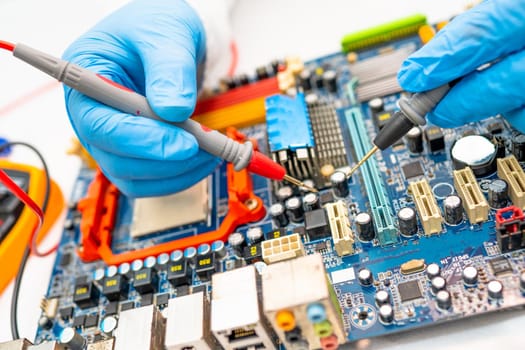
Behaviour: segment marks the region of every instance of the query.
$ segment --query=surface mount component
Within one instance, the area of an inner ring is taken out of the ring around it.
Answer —
[[[272,339],[272,331],[262,314],[257,288],[257,272],[253,266],[248,266],[223,273],[214,274],[212,278],[211,325],[211,330],[222,347],[226,350],[251,349],[277,349]]]
[[[210,205],[209,200],[209,178],[206,178],[193,186],[181,192],[166,196],[135,199],[134,203],[133,216],[131,227],[131,237],[139,237],[156,232],[197,222],[206,222],[208,219]]]
[[[424,175],[424,171],[420,161],[416,161],[404,165],[402,166],[402,170],[405,177],[405,179],[409,180],[415,178],[420,177]]]
[[[422,298],[423,296],[420,284],[417,280],[411,280],[409,281],[400,283],[397,285],[397,289],[402,303],[403,302],[410,301],[416,299]]]

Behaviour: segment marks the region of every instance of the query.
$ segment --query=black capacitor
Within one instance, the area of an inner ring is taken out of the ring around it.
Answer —
[[[233,89],[233,88],[237,87],[237,83],[236,80],[230,77],[226,77],[222,79],[221,82],[223,84],[229,89]]]
[[[286,185],[281,187],[276,191],[276,196],[279,201],[284,203],[286,200],[293,196],[293,190],[291,186]]]
[[[476,268],[472,266],[468,266],[463,269],[462,274],[464,284],[469,285],[471,286],[476,284],[478,280],[478,272]]]
[[[446,290],[441,290],[436,293],[436,299],[437,305],[440,309],[445,310],[449,310],[452,305],[452,301],[450,293]]]
[[[228,238],[228,243],[229,245],[234,251],[237,256],[242,257],[244,247],[246,246],[246,242],[244,236],[239,232],[233,232],[235,233],[230,234]]]
[[[313,85],[317,88],[322,88],[323,86],[323,81],[322,74],[318,74],[317,71],[314,75],[313,73],[312,79]]]
[[[418,231],[417,220],[416,213],[414,209],[410,207],[406,207],[399,210],[397,214],[398,220],[398,225],[400,232],[403,236],[411,236],[415,235]]]
[[[359,237],[362,241],[371,241],[375,237],[375,233],[374,228],[372,223],[372,219],[371,215],[366,212],[362,212],[355,216],[355,221],[357,230]]]
[[[256,75],[258,80],[262,80],[268,78],[269,76],[268,71],[266,66],[261,66],[256,68]]]
[[[497,209],[502,208],[507,206],[508,194],[508,186],[507,182],[501,179],[495,179],[489,183],[488,188],[488,202],[490,207]]]
[[[322,76],[323,82],[324,87],[330,92],[334,93],[337,92],[337,75],[336,71],[332,70],[328,70],[324,72]]]
[[[411,153],[413,153],[417,154],[423,152],[423,133],[421,129],[417,126],[416,126],[411,129],[408,132],[405,137],[407,147]]]
[[[302,87],[304,91],[308,91],[312,89],[312,82],[311,84],[312,73],[311,71],[307,69],[303,69],[303,70],[299,75],[299,83],[301,87]]]
[[[447,224],[452,225],[457,225],[462,222],[463,218],[463,211],[462,202],[460,197],[456,195],[449,195],[443,200],[444,214],[444,219]]]
[[[524,292],[525,294],[525,270],[520,273],[520,288],[523,294]]]
[[[496,159],[498,158],[502,158],[506,156],[506,139],[501,136],[494,136],[491,140],[491,142],[495,145],[496,149]]]
[[[277,227],[283,227],[287,225],[289,221],[289,220],[286,214],[286,210],[283,204],[279,203],[276,203],[271,205],[270,210],[270,214],[274,223]]]
[[[335,197],[336,196],[340,198],[344,198],[348,196],[349,194],[349,187],[346,175],[344,172],[340,171],[336,171],[330,176],[330,180]]]
[[[487,285],[487,289],[489,298],[494,299],[501,299],[503,296],[503,286],[501,282],[497,280],[491,280]]]
[[[299,197],[290,197],[285,203],[285,205],[288,216],[292,222],[300,222],[304,220],[304,211],[301,200]]]
[[[43,329],[48,330],[52,328],[53,326],[53,321],[48,317],[44,315],[42,315],[39,320],[38,323],[39,327],[40,327]]]
[[[519,134],[512,138],[512,154],[516,157],[518,161],[525,161],[525,135],[523,134]]]
[[[304,207],[306,211],[309,211],[321,208],[319,197],[316,193],[311,192],[304,195],[303,200]]]
[[[368,103],[368,105],[373,113],[379,113],[383,111],[384,109],[384,103],[382,98],[379,97],[371,99]]]
[[[241,74],[237,77],[238,83],[240,86],[247,85],[250,83],[249,78],[246,74]]]
[[[380,290],[375,293],[374,298],[376,303],[379,307],[386,304],[390,304],[390,294],[385,290]]]
[[[373,276],[372,272],[368,269],[366,268],[362,268],[364,269],[359,270],[358,275],[358,279],[360,284],[364,286],[369,286],[373,284]]]
[[[271,69],[274,75],[279,71],[279,67],[281,66],[282,62],[279,60],[272,60],[270,63]]]
[[[439,276],[435,277],[431,280],[431,289],[433,293],[433,294],[437,294],[440,290],[442,290],[446,289],[446,281],[443,277]]]
[[[380,321],[386,324],[389,324],[393,322],[394,318],[394,312],[392,306],[389,304],[384,304],[386,305],[382,305],[379,309],[379,317]]]
[[[259,243],[264,240],[264,233],[261,227],[252,227],[247,230],[246,235],[248,242],[249,245],[253,245]]]

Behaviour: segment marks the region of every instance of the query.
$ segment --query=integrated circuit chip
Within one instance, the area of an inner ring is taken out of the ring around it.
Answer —
[[[513,270],[509,260],[507,258],[503,257],[496,257],[498,258],[491,259],[489,262],[490,265],[494,274],[498,276],[504,274],[513,272]]]
[[[422,166],[420,162],[419,161],[415,161],[404,165],[402,166],[402,170],[406,180],[418,177],[419,177],[424,175],[424,171]]]
[[[404,283],[399,283],[397,287],[398,288],[398,292],[402,302],[408,301],[420,298],[422,298],[422,293],[421,288],[418,281],[416,280],[410,280],[412,281],[402,282]]]

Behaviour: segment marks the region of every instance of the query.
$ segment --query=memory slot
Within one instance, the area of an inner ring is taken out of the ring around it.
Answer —
[[[382,246],[393,244],[397,242],[398,232],[393,220],[392,210],[386,192],[385,185],[379,171],[377,162],[375,158],[371,157],[368,161],[363,164],[360,169],[363,181],[368,197],[374,224],[379,241]],[[353,107],[345,112],[345,116],[356,155],[356,159],[361,159],[372,147],[369,139],[367,133],[360,107]]]

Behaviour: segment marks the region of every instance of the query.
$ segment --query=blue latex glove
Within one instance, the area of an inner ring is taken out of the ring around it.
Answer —
[[[429,90],[464,76],[460,82],[451,89],[445,97],[428,116],[429,121],[443,127],[454,127],[500,113],[504,115],[513,126],[522,132],[525,132],[525,42],[525,0],[487,0],[465,13],[455,18],[428,43],[405,61],[398,75],[398,79],[404,90],[415,92]],[[499,60],[487,69],[480,71],[475,70],[483,64]]]
[[[205,60],[205,32],[199,17],[188,4],[180,0],[137,0],[116,11],[74,42],[65,52],[64,58],[100,74],[146,96],[153,110],[162,118],[169,121],[183,121],[193,113],[197,96],[197,68]],[[182,130],[169,124],[127,114],[101,104],[81,94],[66,87],[65,96],[67,110],[74,129],[82,144],[96,160],[106,176],[125,194],[135,197],[162,195],[176,192],[190,186],[210,174],[220,161],[198,148],[198,144],[193,136]]]

